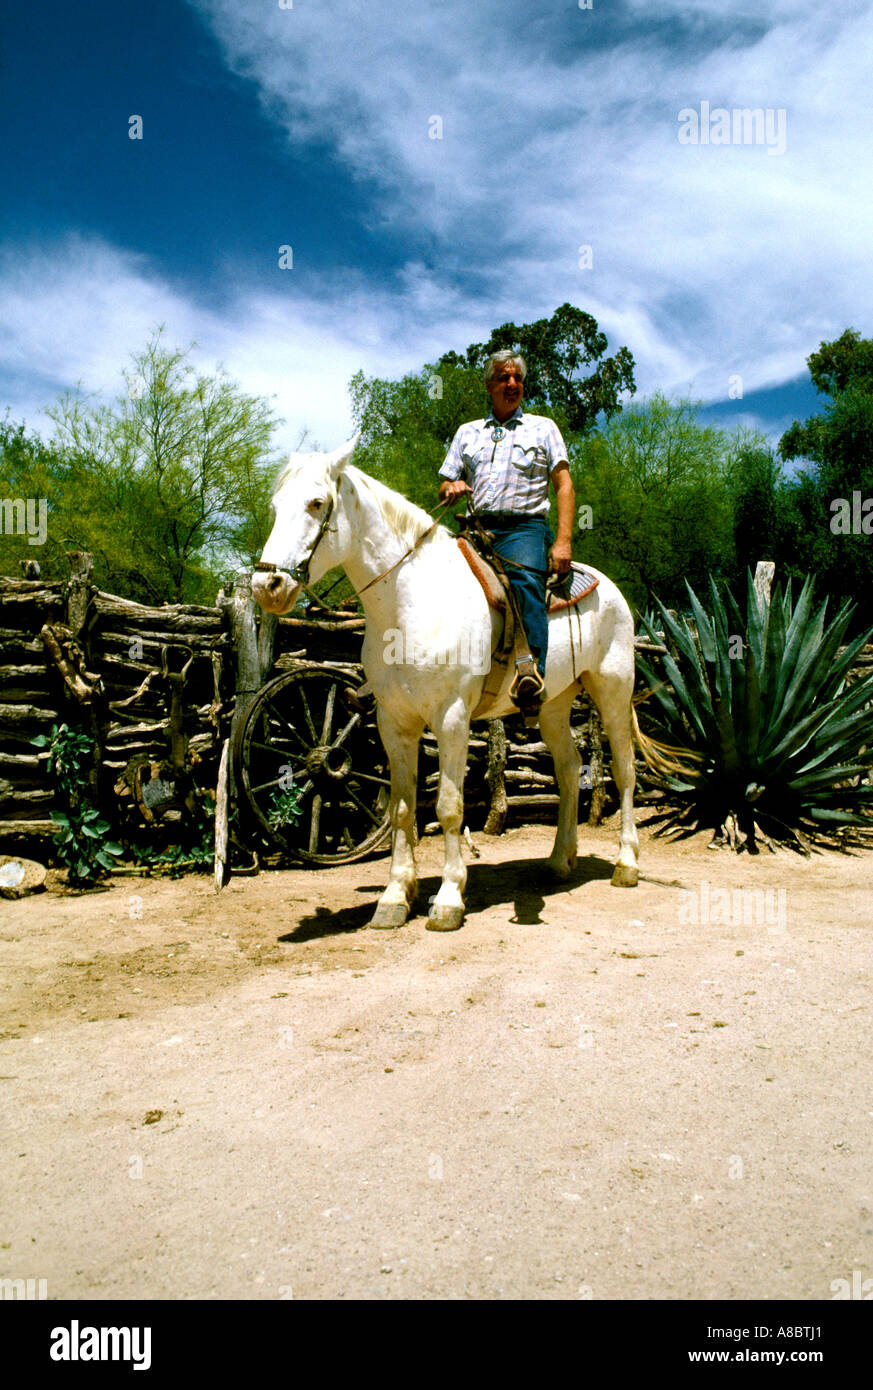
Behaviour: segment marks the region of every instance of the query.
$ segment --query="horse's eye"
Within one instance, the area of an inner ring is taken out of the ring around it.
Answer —
[[[319,511],[324,506],[324,499],[312,499],[307,504],[307,510],[314,513]]]

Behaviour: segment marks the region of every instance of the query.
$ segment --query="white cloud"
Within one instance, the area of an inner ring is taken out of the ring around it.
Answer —
[[[198,0],[230,66],[256,82],[265,106],[294,142],[318,134],[358,173],[378,180],[396,222],[441,238],[450,253],[478,271],[484,297],[514,301],[521,319],[547,314],[564,299],[600,308],[603,327],[638,327],[640,338],[625,338],[638,358],[640,386],[678,389],[690,379],[704,396],[719,396],[729,371],[742,370],[751,389],[803,372],[805,357],[826,332],[868,319],[873,313],[869,179],[871,156],[866,113],[873,17],[868,4],[852,0],[837,11],[810,0],[752,0],[733,8],[728,26],[720,0],[671,0],[654,10],[647,0],[634,0],[627,8],[640,25],[609,46],[595,46],[605,11],[566,8],[551,18],[550,48],[525,2],[453,0],[425,7],[388,0],[343,0],[285,11],[248,0]],[[678,111],[706,99],[714,105],[785,108],[788,150],[781,156],[756,147],[679,146]],[[672,17],[688,37],[669,42],[646,22]],[[576,246],[593,244],[595,266],[586,276],[576,268]],[[427,119],[436,113],[444,120],[444,140],[427,139]],[[681,297],[688,302],[681,328],[668,305]]]
[[[43,412],[67,388],[102,395],[107,401],[123,389],[132,351],[144,347],[154,327],[163,322],[171,346],[184,348],[197,343],[190,360],[201,370],[214,371],[220,364],[249,394],[270,397],[276,414],[284,423],[276,438],[283,451],[292,448],[303,428],[326,449],[336,446],[353,432],[346,384],[360,366],[370,374],[396,375],[438,355],[448,343],[467,344],[467,306],[455,295],[436,295],[424,271],[409,270],[405,292],[387,304],[360,280],[316,287],[307,294],[241,294],[218,314],[171,287],[145,259],[94,240],[72,237],[35,248],[6,248],[0,257],[0,379],[12,417],[47,435],[53,428]]]
[[[706,401],[725,397],[730,374],[741,373],[746,394],[803,373],[809,351],[850,324],[870,333],[873,315],[871,153],[866,113],[873,12],[858,0],[827,10],[808,0],[741,0],[726,24],[721,0],[664,0],[655,13],[647,0],[625,4],[640,23],[609,45],[597,44],[609,25],[606,8],[582,12],[569,4],[533,13],[528,0],[445,0],[431,7],[390,0],[324,0],[287,10],[256,0],[201,0],[196,5],[218,38],[227,66],[254,81],[265,109],[293,142],[322,141],[378,194],[369,215],[410,236],[409,260],[391,288],[346,268],[284,285],[282,292],[231,292],[221,310],[205,307],[143,256],[98,241],[72,238],[44,247],[10,247],[0,258],[0,363],[13,416],[42,424],[38,409],[79,380],[89,392],[118,390],[129,355],[163,321],[174,344],[200,343],[194,361],[210,370],[220,361],[247,391],[274,396],[287,448],[303,426],[330,448],[352,429],[345,386],[355,369],[391,376],[487,335],[499,322],[543,317],[567,299],[593,312],[613,348],[625,342],[636,355],[639,392],[689,390]],[[788,150],[679,146],[678,112],[703,100],[726,105],[786,108]],[[691,36],[668,45],[647,22],[671,18]],[[578,247],[593,246],[594,269],[579,269]],[[427,138],[432,115],[443,118],[443,140]]]

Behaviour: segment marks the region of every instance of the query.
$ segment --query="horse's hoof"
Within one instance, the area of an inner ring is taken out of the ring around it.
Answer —
[[[576,869],[576,865],[570,865],[565,858],[561,863],[553,863],[553,859],[549,859],[548,865],[549,873],[561,883],[566,883],[567,879],[573,877],[573,870]]]
[[[628,887],[637,887],[639,876],[638,868],[617,864],[614,870],[611,881],[611,886]]]
[[[428,930],[437,931],[454,931],[461,927],[464,917],[464,906],[439,906],[435,905],[430,911],[426,925]]]
[[[379,903],[370,922],[370,926],[376,928],[397,928],[403,926],[407,920],[410,911],[406,904],[386,903]]]
[[[571,862],[565,860],[557,861],[551,860],[547,861],[547,867],[551,874],[557,881],[564,882],[572,878],[576,869],[576,859]]]

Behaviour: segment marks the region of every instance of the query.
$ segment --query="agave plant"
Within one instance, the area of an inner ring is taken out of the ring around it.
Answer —
[[[667,683],[642,657],[637,660],[658,711],[659,754],[650,762],[672,808],[656,817],[672,825],[724,827],[732,812],[749,849],[755,850],[756,826],[764,834],[807,847],[807,834],[819,839],[840,827],[873,825],[873,786],[868,778],[873,760],[873,673],[850,681],[851,668],[871,632],[841,646],[855,607],[848,601],[826,625],[827,599],[813,611],[811,578],[807,580],[794,606],[790,581],[784,590],[776,584],[770,603],[758,596],[749,573],[745,620],[729,589],[722,599],[711,577],[711,614],[707,614],[689,585],[692,620],[677,620],[658,602],[665,635],[678,660],[669,651],[660,658]],[[652,641],[660,640],[650,617],[641,620]]]

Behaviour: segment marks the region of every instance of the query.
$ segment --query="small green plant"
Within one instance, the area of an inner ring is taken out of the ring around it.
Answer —
[[[215,808],[213,791],[195,788],[186,800],[186,807],[178,838],[179,842],[160,849],[153,845],[131,844],[131,851],[134,862],[139,866],[168,867],[171,877],[180,876],[187,869],[201,870],[211,868],[214,861],[214,826]]]
[[[847,601],[826,624],[827,599],[814,610],[810,578],[794,604],[790,581],[784,590],[776,584],[769,604],[757,596],[749,573],[745,616],[727,588],[723,599],[712,579],[710,611],[706,612],[689,585],[692,619],[677,620],[658,603],[669,650],[661,659],[666,680],[640,656],[637,661],[658,711],[655,734],[666,741],[654,767],[669,807],[659,818],[671,826],[723,828],[733,816],[749,850],[755,851],[756,830],[807,849],[807,838],[844,838],[850,827],[873,827],[873,785],[869,782],[873,751],[873,674],[852,679],[852,667],[870,632],[842,645],[855,608]],[[653,641],[659,640],[652,621],[642,620]]]
[[[59,793],[67,803],[67,811],[51,811],[51,818],[57,826],[55,845],[59,858],[67,865],[69,882],[75,886],[90,886],[114,867],[114,859],[123,854],[122,846],[108,838],[112,828],[90,799],[88,775],[93,764],[94,744],[92,739],[81,731],[64,724],[52,727],[50,738],[42,734],[30,742],[38,748],[49,748],[48,771]]]
[[[267,816],[267,820],[270,827],[274,832],[278,832],[287,826],[293,826],[299,823],[303,815],[303,809],[302,805],[303,797],[302,789],[292,785],[292,787],[274,794],[271,808]]]

